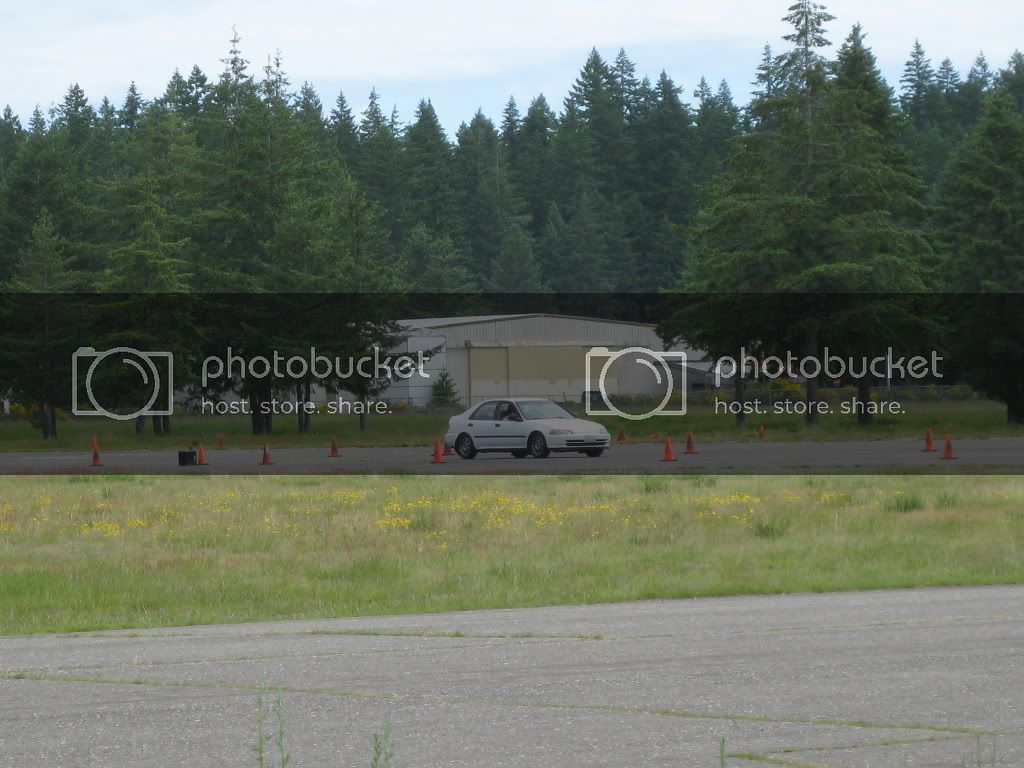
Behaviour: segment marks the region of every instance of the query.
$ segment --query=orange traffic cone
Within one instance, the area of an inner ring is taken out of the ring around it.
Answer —
[[[329,457],[340,457],[340,452],[339,454],[336,438],[332,436],[331,443]]]
[[[440,440],[435,440],[434,445],[432,464],[439,464],[444,463],[443,453]]]
[[[260,464],[261,466],[272,465],[273,463],[269,449],[267,445],[265,445],[263,451],[262,458]]]
[[[687,445],[685,451],[686,454],[696,454],[697,452],[695,448],[693,436],[693,432],[688,432],[687,441]]]
[[[765,426],[763,422],[759,427],[757,434],[758,439],[764,440],[766,431]]]
[[[225,441],[223,433],[217,435],[217,449],[224,449]]]
[[[951,435],[947,433],[945,436],[945,446],[943,455],[939,458],[943,460],[949,460],[958,458],[953,451]]]
[[[666,436],[664,444],[663,462],[674,462],[676,459],[673,448],[671,438],[670,436]]]
[[[624,426],[620,426],[620,429],[616,441],[619,444],[625,444],[629,442]]]
[[[197,450],[197,465],[207,465],[208,463],[206,457],[205,449],[202,443],[199,443]]]
[[[91,441],[91,447],[94,452],[98,451],[99,448],[98,443],[97,435],[93,435]]]
[[[922,451],[925,452],[934,452],[937,450],[934,444],[933,435],[933,430],[929,427],[926,432],[925,445]]]
[[[92,438],[92,460],[90,466],[97,467],[103,465],[100,459],[98,441],[95,435]]]

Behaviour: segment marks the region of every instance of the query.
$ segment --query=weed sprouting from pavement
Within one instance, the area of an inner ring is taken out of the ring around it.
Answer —
[[[389,768],[393,757],[393,752],[391,738],[391,731],[389,726],[385,726],[382,732],[373,734],[374,750],[370,768]]]
[[[262,690],[259,695],[257,701],[257,713],[256,736],[254,747],[258,768],[287,768],[291,759],[285,747],[285,723],[283,697],[281,691],[276,690],[272,711],[274,719],[274,728],[273,733],[268,733],[268,715]],[[276,755],[276,763],[268,761],[268,746]]]
[[[263,688],[258,695],[257,702],[256,737],[254,746],[257,768],[287,768],[291,763],[290,756],[285,745],[285,718],[283,697],[280,689],[276,690],[272,707],[273,722],[273,733],[268,732],[268,717]],[[381,732],[373,734],[373,754],[369,768],[390,768],[394,756],[390,726],[385,726]]]

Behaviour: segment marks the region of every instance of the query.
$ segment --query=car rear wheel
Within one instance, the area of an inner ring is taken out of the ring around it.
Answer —
[[[586,456],[594,458],[599,457],[603,454],[604,450],[603,448],[598,448],[596,449],[588,449],[584,451]]]
[[[547,458],[550,454],[550,450],[547,445],[545,437],[541,433],[537,432],[530,435],[528,442],[528,453],[535,458]]]
[[[472,459],[477,455],[477,451],[470,435],[463,433],[457,439],[455,445],[455,451],[462,459]]]

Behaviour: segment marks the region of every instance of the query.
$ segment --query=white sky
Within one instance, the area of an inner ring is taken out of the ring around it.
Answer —
[[[655,77],[664,68],[689,95],[703,74],[714,84],[726,78],[739,100],[745,101],[764,42],[783,47],[781,18],[791,0],[545,0],[518,0],[501,4],[484,0],[294,0],[290,3],[261,0],[177,0],[173,2],[106,0],[79,2],[0,0],[0,106],[9,103],[25,120],[37,102],[46,108],[61,98],[71,82],[79,82],[94,105],[106,94],[117,104],[133,78],[146,97],[159,96],[176,66],[185,74],[197,63],[212,80],[220,72],[233,25],[238,26],[244,54],[258,69],[277,48],[295,88],[305,80],[312,82],[329,108],[341,88],[356,112],[363,110],[370,86],[376,86],[386,106],[397,104],[402,120],[409,120],[420,97],[430,97],[449,133],[481,107],[496,121],[509,94],[517,97],[522,112],[531,98],[542,91],[557,109],[592,46],[609,58],[624,46],[642,73]],[[836,47],[855,21],[862,22],[889,82],[895,86],[914,39],[918,37],[935,63],[947,56],[965,73],[981,49],[995,68],[1003,66],[1015,48],[1024,46],[1024,3],[990,0],[980,3],[945,0],[835,0],[827,4],[837,20],[829,26]]]

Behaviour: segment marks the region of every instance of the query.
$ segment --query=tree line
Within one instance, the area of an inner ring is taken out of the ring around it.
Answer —
[[[936,68],[915,42],[897,92],[884,81],[862,27],[855,25],[832,56],[827,27],[834,17],[812,0],[798,0],[785,16],[791,30],[778,52],[766,45],[749,104],[736,105],[728,84],[699,83],[690,96],[663,71],[654,81],[640,75],[624,50],[610,62],[592,50],[558,112],[541,94],[522,109],[510,98],[497,122],[478,111],[449,138],[428,99],[405,125],[374,90],[361,114],[340,93],[328,108],[310,84],[292,85],[279,56],[255,73],[234,35],[220,75],[175,72],[161,95],[147,99],[132,84],[118,107],[105,97],[95,106],[76,84],[47,115],[37,107],[25,127],[8,106],[0,116],[0,290],[10,293],[346,292],[409,293],[686,292],[700,297],[678,302],[662,328],[666,336],[709,350],[798,344],[805,350],[922,338],[934,331],[964,339],[962,359],[975,365],[972,383],[1007,401],[1011,420],[1024,420],[1023,324],[1018,303],[1007,302],[999,319],[986,309],[925,315],[883,296],[893,292],[999,292],[1019,295],[1024,288],[1024,55],[1016,52],[1003,69],[992,69],[981,54],[965,76],[946,58]],[[35,309],[32,329],[50,328],[62,318]],[[946,316],[959,318],[953,333]]]
[[[105,97],[95,106],[76,84],[46,116],[38,107],[24,127],[8,107],[0,118],[0,282],[13,289],[165,291],[195,290],[652,291],[677,285],[704,224],[697,214],[715,206],[716,188],[738,176],[751,142],[766,142],[787,114],[802,114],[819,135],[808,137],[797,155],[777,141],[758,150],[761,156],[808,160],[798,169],[803,178],[847,184],[842,171],[858,159],[831,151],[860,125],[856,147],[879,154],[875,170],[896,173],[917,209],[905,221],[922,230],[949,229],[970,175],[986,172],[969,154],[979,141],[1011,141],[988,126],[1000,108],[1016,120],[1024,92],[1024,57],[1016,53],[1005,69],[994,72],[981,55],[963,78],[947,58],[935,69],[919,44],[914,45],[897,98],[878,73],[859,26],[831,61],[818,54],[824,38],[806,41],[798,28],[781,56],[766,48],[751,103],[738,107],[727,84],[698,83],[691,101],[667,74],[642,79],[624,50],[609,62],[592,50],[558,113],[542,94],[522,108],[511,98],[497,122],[479,111],[448,138],[430,101],[422,101],[408,125],[371,90],[367,107],[357,116],[343,93],[328,108],[308,82],[294,88],[277,57],[256,74],[234,38],[222,72],[212,79],[195,66],[186,77],[175,71],[162,95],[147,99],[132,84],[118,107]],[[803,1],[794,6],[801,15],[818,6]],[[806,94],[802,113],[789,102]]]

